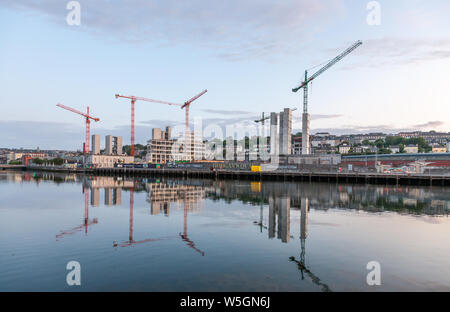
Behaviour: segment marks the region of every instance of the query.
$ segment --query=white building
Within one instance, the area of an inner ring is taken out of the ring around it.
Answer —
[[[154,128],[152,131],[152,139],[147,142],[147,150],[146,161],[150,163],[156,163],[161,164],[174,161],[188,161],[201,160],[205,159],[205,144],[201,138],[195,137],[194,133],[190,132],[189,142],[187,148],[184,139],[171,139],[171,127],[166,127],[165,132],[158,128]]]
[[[125,155],[88,155],[86,158],[86,163],[94,165],[94,167],[99,168],[113,168],[115,164],[124,163],[133,163],[134,161],[134,157]]]

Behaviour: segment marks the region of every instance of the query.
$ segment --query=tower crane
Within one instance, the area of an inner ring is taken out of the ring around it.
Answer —
[[[308,70],[305,71],[305,75],[304,80],[298,87],[292,89],[292,92],[296,93],[298,91],[303,88],[304,89],[303,106],[302,131],[302,154],[310,154],[309,128],[310,119],[308,112],[308,85],[316,78],[343,58],[361,45],[362,45],[362,41],[357,41],[351,46],[342,53],[328,62],[328,63],[311,76],[308,78]]]
[[[265,118],[265,113],[263,111],[262,116],[262,118],[254,121],[256,123],[260,123],[264,126],[266,120],[270,119],[270,116],[266,117]]]
[[[157,100],[150,99],[142,97],[132,96],[127,96],[116,94],[115,93],[115,98],[126,98],[131,100],[131,141],[130,152],[131,156],[134,156],[135,138],[135,104],[137,100],[151,102],[155,103],[171,105],[182,106],[181,104],[176,104],[168,102]]]
[[[265,117],[265,113],[263,111],[262,116],[262,118],[254,121],[256,123],[260,123],[264,126],[265,125],[265,121],[270,119],[270,116]],[[292,108],[292,112],[296,111],[297,109],[298,108],[294,108],[293,110]]]
[[[207,92],[206,89],[199,94],[182,104],[173,103],[165,101],[151,99],[142,97],[132,96],[126,96],[117,94],[115,95],[116,99],[120,97],[121,98],[126,98],[131,100],[131,156],[134,156],[134,152],[135,130],[135,105],[136,101],[143,101],[156,103],[169,105],[174,106],[178,106],[185,110],[186,138],[189,131],[189,108],[191,103]]]
[[[89,115],[89,105],[87,108],[87,113],[83,113],[75,109],[58,103],[56,106],[62,108],[80,115],[86,118],[86,132],[85,145],[83,151],[84,154],[88,154],[90,151],[89,145],[90,127],[90,121],[91,119],[97,122],[101,119],[94,117],[93,117]]]
[[[181,109],[185,109],[185,124],[186,130],[185,128],[186,134],[185,132],[186,142],[188,142],[188,136],[189,138],[191,137],[187,135],[189,134],[189,112],[190,104],[196,100],[207,92],[207,89],[203,90],[203,91],[184,103],[181,107]]]

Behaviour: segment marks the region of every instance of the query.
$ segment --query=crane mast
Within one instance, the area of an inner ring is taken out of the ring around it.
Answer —
[[[75,109],[58,103],[56,106],[80,115],[84,117],[85,117],[86,127],[86,132],[85,143],[83,151],[84,154],[88,154],[90,151],[89,139],[90,133],[90,125],[91,119],[97,122],[101,119],[94,117],[93,117],[89,115],[89,105],[87,108],[87,113],[84,113],[79,111]]]
[[[205,90],[200,93],[184,103],[185,104],[180,104],[164,101],[151,99],[143,97],[131,96],[127,96],[115,94],[115,98],[125,98],[131,100],[131,145],[130,150],[131,156],[134,156],[134,152],[135,130],[135,105],[136,101],[143,101],[174,106],[178,106],[185,110],[186,140],[187,140],[189,129],[189,108],[191,103],[207,92],[207,90]],[[186,144],[189,145],[191,144]],[[187,147],[186,150],[187,152]]]
[[[310,151],[309,127],[310,119],[308,112],[308,89],[309,83],[342,59],[353,51],[361,45],[362,45],[362,41],[357,41],[351,46],[339,55],[331,60],[324,66],[315,73],[312,76],[308,77],[308,72],[306,69],[304,80],[298,87],[292,89],[292,92],[296,93],[298,91],[303,88],[304,92],[303,99],[303,106],[302,129],[302,154],[309,155]]]

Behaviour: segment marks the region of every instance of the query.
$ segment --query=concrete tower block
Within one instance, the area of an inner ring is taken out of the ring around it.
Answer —
[[[108,155],[112,155],[113,153],[113,136],[109,135],[108,134],[105,138],[105,154]]]
[[[91,151],[93,155],[97,155],[100,154],[100,135],[94,134],[92,137],[91,141],[92,151]]]
[[[283,112],[280,113],[280,154],[283,155],[290,155],[291,153],[291,144],[292,122],[292,110],[289,108],[285,108]]]
[[[311,154],[310,145],[310,115],[307,113],[303,113],[302,122],[302,155],[307,155]]]
[[[117,153],[118,155],[122,155],[123,153],[123,137],[119,136],[118,138],[117,136]]]
[[[273,112],[272,112],[270,116],[270,151],[271,156],[275,156],[279,155],[279,146],[278,125],[278,114]]]

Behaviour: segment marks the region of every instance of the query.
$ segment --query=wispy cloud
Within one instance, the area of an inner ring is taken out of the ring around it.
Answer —
[[[203,109],[200,111],[213,114],[228,115],[255,115],[255,112],[246,111],[238,110],[228,110],[210,109]]]
[[[102,38],[108,37],[134,43],[151,43],[159,45],[192,45],[210,48],[219,57],[230,61],[271,55],[275,53],[284,53],[298,47],[299,38],[304,38],[338,16],[343,9],[343,1],[335,0],[309,1],[305,0],[285,0],[281,1],[263,0],[256,1],[250,0],[206,1],[199,0],[181,1],[174,0],[156,1],[139,0],[119,1],[100,0],[92,1],[80,1],[82,10],[81,28]],[[33,1],[23,0],[3,0],[0,5],[18,10],[35,12],[46,16],[56,23],[65,26],[66,2],[58,0]]]
[[[58,122],[18,121],[0,121],[0,147],[31,148],[35,148],[38,146],[42,149],[54,149],[81,150],[85,137],[85,128],[77,124],[71,124]],[[104,136],[109,135],[123,136],[126,145],[129,140],[130,126],[125,125],[119,126],[109,129],[95,127],[91,127],[91,134],[100,134],[102,137],[101,142],[104,147]],[[145,143],[151,137],[151,127],[143,125],[136,125],[135,129],[136,135],[136,142],[141,143]]]
[[[381,132],[387,134],[394,134],[400,132],[406,131],[429,130],[437,130],[442,127],[446,125],[446,123],[442,121],[430,121],[425,123],[403,127],[397,127],[393,125],[343,125],[342,127],[326,128],[320,128],[312,129],[312,133],[323,132],[329,132],[333,134],[339,135],[348,134],[357,134],[374,133]]]
[[[413,128],[417,128],[421,129],[426,128],[432,128],[439,127],[444,125],[446,124],[442,121],[429,121],[429,122],[421,124],[415,125],[414,124]]]
[[[352,64],[342,66],[344,70],[364,67],[375,68],[383,66],[392,66],[405,65],[429,61],[446,59],[450,58],[450,39],[446,38],[440,39],[428,39],[426,38],[420,39],[387,37],[386,38],[372,39],[366,40],[363,45],[354,52],[354,55],[364,57],[363,60],[354,62]]]
[[[343,117],[343,115],[337,114],[313,114],[310,116],[310,120],[311,120],[330,119]],[[302,120],[302,116],[293,116],[293,121],[296,122],[301,122]]]

